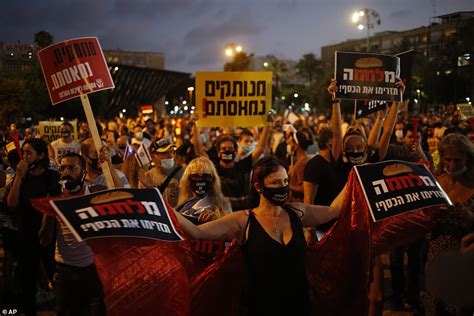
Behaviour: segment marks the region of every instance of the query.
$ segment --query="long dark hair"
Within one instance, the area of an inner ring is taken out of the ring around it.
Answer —
[[[259,160],[254,166],[252,171],[251,188],[249,199],[249,204],[250,208],[254,208],[258,206],[260,202],[260,196],[258,192],[255,187],[255,184],[258,183],[262,188],[263,186],[264,180],[268,175],[277,171],[280,166],[286,169],[277,158],[271,156],[269,157],[265,157]]]
[[[49,163],[48,148],[46,144],[43,140],[34,138],[33,139],[29,139],[24,141],[22,148],[23,149],[26,144],[29,144],[34,149],[38,156],[44,153],[43,158],[39,159],[39,164],[42,168],[47,169],[48,169]]]

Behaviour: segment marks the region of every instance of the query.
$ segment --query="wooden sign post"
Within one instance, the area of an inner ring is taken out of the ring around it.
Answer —
[[[38,52],[38,56],[51,100],[53,105],[79,96],[84,109],[94,145],[99,155],[102,144],[97,128],[96,123],[87,94],[107,89],[113,89],[114,85],[106,62],[101,48],[97,38],[90,37],[64,41],[47,47]],[[112,189],[114,186],[111,170],[106,162],[101,164],[103,174],[108,188]]]

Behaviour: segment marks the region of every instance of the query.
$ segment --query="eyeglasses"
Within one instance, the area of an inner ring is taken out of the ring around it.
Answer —
[[[213,180],[213,176],[211,174],[207,173],[200,174],[194,173],[189,175],[189,179],[195,181],[211,181]]]
[[[75,165],[63,165],[59,166],[59,172],[64,172],[66,170],[72,171],[76,170],[79,166]]]

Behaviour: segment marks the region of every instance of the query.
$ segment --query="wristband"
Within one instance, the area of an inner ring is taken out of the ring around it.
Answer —
[[[332,99],[332,104],[339,103],[340,103],[341,100],[337,98],[333,98],[335,99]]]

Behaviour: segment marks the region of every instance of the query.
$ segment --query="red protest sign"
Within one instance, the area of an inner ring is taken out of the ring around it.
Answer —
[[[64,41],[47,47],[38,52],[38,56],[51,100],[53,105],[82,95],[102,90],[115,88],[101,48],[97,38],[91,37],[87,37]]]

